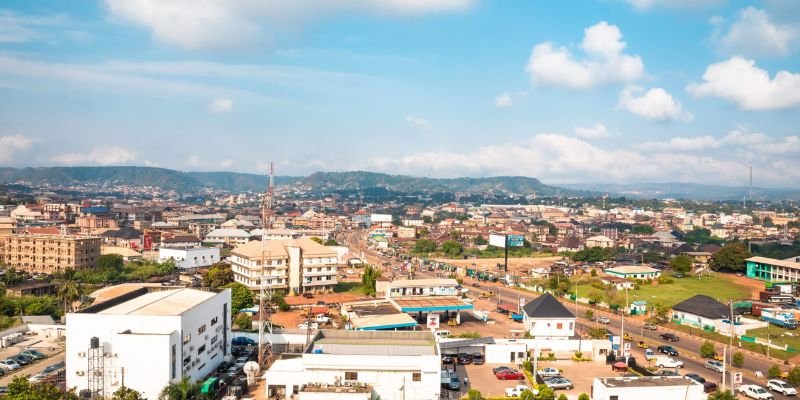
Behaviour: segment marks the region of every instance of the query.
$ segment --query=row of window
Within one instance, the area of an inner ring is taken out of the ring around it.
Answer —
[[[357,381],[358,379],[358,372],[354,371],[346,371],[345,374],[345,378],[344,376],[345,381]],[[412,381],[415,382],[420,382],[421,380],[421,372],[416,371],[418,372],[412,372]]]

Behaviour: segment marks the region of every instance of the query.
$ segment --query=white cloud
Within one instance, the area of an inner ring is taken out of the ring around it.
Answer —
[[[0,136],[0,163],[7,163],[15,159],[15,156],[30,149],[33,145],[34,141],[31,139],[19,134],[7,136]]]
[[[184,166],[192,168],[195,168],[200,166],[200,157],[197,155],[191,155],[184,161]]]
[[[233,160],[229,159],[228,160],[224,160],[220,163],[220,167],[223,168],[228,168],[232,167],[235,163]]]
[[[212,101],[208,106],[208,110],[213,113],[225,113],[229,112],[233,110],[234,103],[232,99],[228,98],[217,98]]]
[[[120,164],[135,160],[136,156],[134,151],[119,146],[113,145],[109,146],[96,147],[87,153],[68,153],[59,155],[52,158],[52,162],[68,165],[88,165],[92,164],[99,165],[111,165]]]
[[[581,47],[586,54],[586,59],[575,59],[571,51],[563,47],[557,47],[549,42],[540,43],[534,47],[526,68],[534,83],[565,87],[575,89],[584,89],[609,83],[624,82],[632,82],[641,77],[644,71],[644,64],[639,56],[625,54],[624,50],[627,44],[623,41],[621,32],[617,26],[603,21],[584,30],[584,37]]]
[[[45,16],[23,15],[9,10],[0,10],[0,43],[21,43],[28,42],[39,39],[45,36],[42,30],[48,28],[56,27],[67,21],[63,15]]]
[[[426,119],[411,115],[408,115],[406,118],[407,123],[417,128],[426,129],[430,129],[431,125],[429,121]]]
[[[676,120],[689,121],[694,117],[688,112],[684,111],[681,103],[673,98],[672,95],[662,88],[652,88],[637,98],[636,93],[641,93],[644,89],[632,87],[621,90],[620,99],[616,108],[627,111],[639,117],[651,120],[665,122]]]
[[[716,26],[717,31],[712,40],[722,52],[729,54],[752,57],[760,56],[787,55],[791,50],[791,44],[798,34],[798,29],[791,25],[783,25],[772,22],[769,15],[763,10],[752,7],[748,7],[739,11],[739,19],[734,22],[727,33],[723,34],[719,33],[722,23],[712,21]]]
[[[712,136],[702,136],[689,138],[681,137],[675,137],[665,142],[647,142],[637,145],[637,148],[644,150],[677,151],[699,151],[711,148],[717,148],[721,146],[721,142]]]
[[[767,71],[756,67],[755,61],[737,57],[733,57],[725,61],[709,65],[704,73],[702,83],[693,83],[687,86],[687,91],[695,97],[715,97],[729,101],[735,104],[740,108],[750,110],[762,110],[787,108],[800,105],[800,73],[792,73],[788,71],[778,71],[773,79]]]
[[[511,95],[507,93],[503,93],[495,98],[495,106],[499,108],[504,108],[511,107],[514,103],[513,99]]]
[[[642,11],[657,8],[684,9],[701,9],[720,5],[726,3],[728,0],[624,0],[636,9]]]
[[[473,0],[331,0],[324,1],[308,0],[238,0],[234,1],[160,0],[104,0],[108,10],[113,17],[149,29],[156,40],[187,49],[201,49],[205,50],[241,48],[251,46],[256,43],[274,41],[277,33],[294,31],[308,21],[328,15],[343,12],[367,13],[391,16],[413,16],[439,12],[464,10],[472,5]]]
[[[575,127],[574,129],[575,135],[581,138],[590,139],[597,139],[610,137],[612,135],[610,133],[604,125],[600,123],[596,123],[590,127]]]

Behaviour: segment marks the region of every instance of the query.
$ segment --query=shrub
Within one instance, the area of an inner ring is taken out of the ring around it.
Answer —
[[[773,364],[769,369],[767,373],[767,374],[770,379],[778,378],[780,377],[782,372],[780,368],[777,364]]]
[[[482,400],[484,399],[481,393],[476,389],[469,389],[467,393],[467,398],[470,400]]]
[[[581,359],[582,357],[582,352],[578,351],[576,351],[575,354],[575,358],[577,359]]]
[[[744,363],[744,354],[738,351],[733,354],[732,361],[733,366],[737,367],[738,368],[742,367]]]
[[[583,393],[579,395],[578,400],[590,400],[589,394]]]
[[[713,357],[715,353],[715,349],[714,344],[707,340],[701,345],[700,349],[700,353],[701,357],[705,358],[709,358]]]
[[[674,279],[668,277],[662,276],[658,278],[658,283],[661,284],[670,284],[674,283]]]
[[[559,395],[558,400],[568,400],[567,396],[563,393]]]
[[[796,366],[790,370],[787,377],[787,381],[794,385],[800,385],[800,366]]]

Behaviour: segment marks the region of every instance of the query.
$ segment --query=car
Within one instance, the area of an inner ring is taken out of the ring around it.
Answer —
[[[226,376],[232,379],[239,375],[240,371],[241,373],[241,368],[238,367],[234,365],[229,368],[225,373]]]
[[[623,338],[624,340],[631,341],[633,340],[633,336],[629,333],[625,332],[627,333],[624,333]]]
[[[4,395],[8,393],[8,387],[6,386],[0,386],[0,395]]]
[[[724,372],[724,365],[722,362],[714,360],[709,360],[704,363],[704,368],[709,369],[720,373]]]
[[[657,330],[657,325],[656,325],[652,323],[645,323],[644,325],[643,323],[643,328],[649,330]]]
[[[305,292],[304,294],[303,292],[303,297],[305,298],[309,298],[309,299],[314,297],[313,293],[309,292]]]
[[[13,371],[18,369],[22,366],[13,359],[11,358],[6,358],[5,360],[0,361],[0,368],[1,368],[7,371]]]
[[[60,363],[53,364],[47,367],[42,371],[45,373],[51,373],[56,372],[65,368],[65,363],[63,362],[58,362]]]
[[[319,327],[317,323],[315,322],[310,323],[310,325],[308,322],[304,322],[298,325],[298,327],[299,329],[304,330],[310,329],[315,330],[317,330]]]
[[[224,373],[232,364],[226,361],[222,361],[217,367],[216,371],[219,373]]]
[[[658,346],[657,351],[660,353],[666,354],[672,356],[679,356],[679,352],[674,348],[672,346],[666,345],[660,345],[662,346]]]
[[[703,383],[704,391],[704,393],[713,393],[717,391],[718,390],[718,386],[716,383],[707,381]]]
[[[37,350],[29,349],[20,352],[20,354],[25,355],[34,359],[35,360],[39,360],[43,359],[47,357],[46,355]]]
[[[768,391],[761,387],[757,385],[749,384],[751,385],[743,385],[739,387],[739,392],[745,396],[753,399],[762,400],[773,400],[774,398]]]
[[[670,333],[664,333],[660,335],[660,338],[663,340],[671,342],[677,342],[679,341],[679,337],[674,334]]]
[[[541,377],[551,377],[560,376],[561,374],[560,370],[556,368],[551,367],[547,367],[537,371],[537,374]]]
[[[496,378],[502,380],[521,380],[525,379],[524,374],[515,370],[507,369],[495,373]]]
[[[604,316],[602,316],[597,318],[597,322],[603,324],[610,324],[610,322],[611,322],[609,318]]]
[[[501,371],[506,370],[513,370],[512,368],[505,366],[499,366],[492,369],[493,373],[496,374]]]
[[[574,386],[572,382],[569,379],[561,377],[555,377],[545,380],[544,383],[545,385],[554,390],[561,389],[571,390]]]
[[[693,380],[701,384],[706,382],[705,378],[704,378],[698,374],[694,373],[687,373],[689,374],[685,374],[684,376]]]
[[[476,287],[480,287],[480,284],[477,282],[473,283],[472,282],[472,286],[478,288]]]
[[[659,376],[679,376],[679,373],[673,370],[663,369],[661,369],[654,372],[654,375]]]
[[[685,275],[683,273],[677,272],[672,275],[673,278],[683,278]]]
[[[30,365],[34,360],[23,355],[19,354],[14,356],[10,356],[9,358],[14,359],[19,364],[22,366]]]
[[[442,355],[442,364],[454,364],[455,360],[455,359],[453,356],[449,355]]]
[[[646,360],[656,359],[656,355],[655,352],[651,349],[647,348],[649,349],[645,349],[644,355]]]
[[[233,365],[239,368],[243,368],[244,364],[246,364],[249,360],[249,358],[247,357],[240,357],[236,359],[234,364]]]
[[[256,344],[255,340],[252,339],[247,337],[241,336],[237,337],[232,338],[232,345],[237,346],[241,346],[254,345]]]
[[[767,382],[767,389],[773,391],[778,392],[786,396],[797,396],[797,390],[788,383],[784,381],[776,379],[772,379]]]
[[[457,359],[457,363],[463,365],[472,363],[472,358],[471,354],[465,353],[459,353]]]
[[[522,392],[527,391],[525,390],[531,391],[534,395],[538,395],[538,390],[530,388],[526,385],[516,385],[515,387],[505,388],[505,397],[521,397]]]
[[[484,364],[485,360],[484,355],[481,353],[474,353],[472,356],[472,364],[475,365],[480,365]]]
[[[28,381],[31,383],[37,383],[45,381],[49,376],[48,374],[40,373],[39,373],[32,376],[28,377]]]
[[[637,343],[637,347],[645,349],[648,349],[649,347],[649,346],[646,342],[642,341],[640,341]]]
[[[657,359],[655,365],[660,368],[681,368],[684,366],[682,361],[667,357],[661,357]]]

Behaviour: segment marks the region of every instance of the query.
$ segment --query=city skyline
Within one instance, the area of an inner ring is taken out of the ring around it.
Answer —
[[[12,1],[0,7],[0,166],[142,165],[190,171],[226,170],[262,174],[274,159],[278,175],[305,175],[317,171],[359,170],[436,177],[525,175],[550,183],[681,181],[736,186],[748,184],[748,168],[753,165],[755,186],[788,187],[800,185],[800,135],[797,131],[800,102],[800,6],[788,0],[747,1],[605,0],[551,4],[476,0],[332,1],[319,5],[312,1],[162,2],[151,0],[108,0],[73,3]]]

